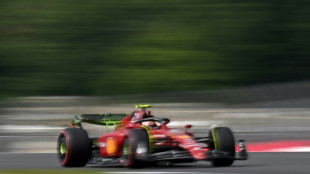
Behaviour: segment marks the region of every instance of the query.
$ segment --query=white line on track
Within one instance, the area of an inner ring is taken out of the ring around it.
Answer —
[[[288,148],[277,148],[268,150],[268,152],[310,152],[310,147],[292,147]]]
[[[55,127],[47,125],[0,125],[0,131],[5,132],[37,132],[46,131],[57,130],[61,130],[65,128],[63,127]]]

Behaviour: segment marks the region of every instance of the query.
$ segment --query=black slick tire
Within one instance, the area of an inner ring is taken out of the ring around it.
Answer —
[[[143,167],[150,152],[150,146],[149,137],[147,131],[144,129],[130,129],[128,133],[128,137],[125,138],[123,146],[123,153],[122,153],[124,161],[123,166],[136,168]],[[124,153],[124,149],[127,149],[128,147],[128,151]]]
[[[87,163],[89,159],[90,153],[89,139],[86,131],[82,129],[78,128],[67,128],[60,132],[58,139],[57,146],[57,154],[60,165],[64,167],[84,167]]]
[[[215,159],[211,161],[211,164],[216,167],[225,166],[230,166],[233,164],[235,155],[235,142],[234,137],[232,132],[229,128],[225,127],[217,127],[212,130],[212,134],[214,143],[214,150],[217,150],[229,153],[228,158],[225,158]]]

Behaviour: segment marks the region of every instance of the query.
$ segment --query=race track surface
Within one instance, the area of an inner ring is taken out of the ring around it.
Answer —
[[[222,167],[214,168],[207,162],[202,161],[195,163],[178,164],[171,167],[151,167],[139,169],[130,169],[119,167],[86,166],[86,168],[90,170],[94,170],[98,171],[98,174],[102,172],[115,173],[134,173],[157,174],[161,173],[166,174],[170,173],[177,174],[177,173],[184,174],[189,173],[222,174],[226,173],[235,174],[239,173],[276,174],[289,174],[293,173],[297,174],[304,173],[310,173],[310,152],[292,152],[286,153],[278,152],[276,153],[250,153],[250,158],[246,161],[237,161],[230,167]],[[63,168],[58,165],[56,154],[31,154],[3,153],[0,156],[0,169],[58,169]]]

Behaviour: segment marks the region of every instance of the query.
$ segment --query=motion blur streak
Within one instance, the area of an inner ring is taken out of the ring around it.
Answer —
[[[212,94],[217,94],[218,98],[212,98],[210,102],[200,103],[181,103],[182,100],[179,95],[167,95],[170,101],[179,101],[179,103],[148,103],[153,105],[152,112],[155,115],[170,118],[172,127],[182,128],[186,124],[193,124],[192,130],[198,136],[205,136],[208,131],[208,127],[214,124],[218,124],[231,127],[235,135],[236,139],[246,139],[248,144],[262,142],[290,140],[310,140],[309,128],[310,122],[309,116],[310,112],[309,105],[310,97],[306,95],[302,98],[292,98],[291,93],[283,93],[280,100],[277,98],[278,94],[269,92],[271,86],[259,87],[261,93],[269,94],[267,98],[255,97],[254,93],[250,96],[251,100],[247,100],[245,95],[238,103],[235,97],[239,90],[213,91]],[[55,152],[57,136],[61,129],[68,127],[73,115],[77,113],[122,113],[131,112],[136,102],[150,101],[150,95],[130,95],[132,96],[114,97],[22,97],[0,102],[1,132],[0,152]],[[98,126],[89,128],[89,135],[99,136],[102,132],[102,127]],[[300,84],[294,85],[290,84],[290,91],[301,91]],[[209,92],[204,93],[200,93],[200,97],[208,101]],[[261,145],[259,151],[264,151],[265,145]],[[226,98],[228,102],[221,102],[222,98]],[[286,91],[279,87],[277,87],[278,91]],[[193,95],[186,94],[182,97],[188,97]],[[251,91],[244,87],[242,91]],[[303,105],[305,108],[298,108]],[[123,103],[125,100],[127,104]]]
[[[0,8],[0,97],[16,96],[75,95],[104,95],[174,91],[200,90],[257,84],[309,79],[310,53],[309,21],[310,17],[310,2],[306,0],[257,1],[225,0],[221,1],[213,0],[138,0],[132,1],[122,0],[94,1],[74,0],[1,0]]]

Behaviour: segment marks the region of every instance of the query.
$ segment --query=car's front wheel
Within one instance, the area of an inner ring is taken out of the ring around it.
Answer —
[[[125,138],[122,148],[122,162],[123,166],[128,167],[142,167],[146,160],[150,152],[150,146],[149,137],[147,131],[143,129],[130,129],[128,133],[128,137]]]
[[[217,159],[212,160],[211,163],[214,166],[230,166],[233,164],[235,155],[235,142],[234,137],[232,132],[229,128],[225,127],[217,127],[212,129],[212,135],[214,144],[213,146],[214,150],[217,150],[222,151],[228,153],[227,158],[223,158]]]

